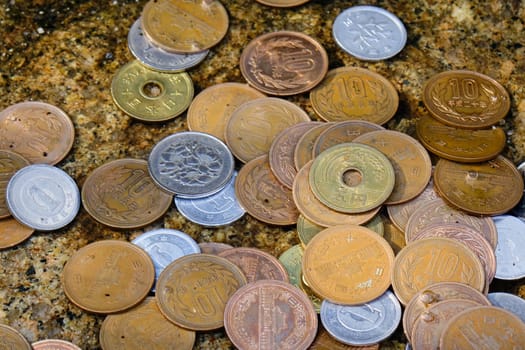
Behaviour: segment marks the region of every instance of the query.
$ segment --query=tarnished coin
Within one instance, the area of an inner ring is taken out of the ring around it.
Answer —
[[[325,130],[333,124],[331,123],[322,123],[309,130],[304,133],[297,142],[294,152],[294,164],[297,171],[298,171],[306,164],[313,159],[313,148],[316,141],[319,135]]]
[[[197,198],[209,196],[218,192],[227,185],[234,173],[234,159],[229,149],[222,141],[211,135],[198,132],[179,132],[165,137],[154,146],[149,156],[148,163],[150,174],[157,184],[167,191],[181,197],[190,198]]]
[[[374,123],[379,125],[384,124],[393,117],[397,110],[399,101],[398,93],[393,85],[384,77],[372,71],[357,67],[341,67],[330,70],[322,82],[310,92],[310,100],[315,111],[321,118],[327,121],[337,122],[351,120],[362,120]]]
[[[6,189],[6,198],[9,210],[15,219],[24,225],[37,230],[50,231],[59,229],[70,223],[76,216],[80,207],[80,192],[76,183],[66,172],[55,166],[44,164],[33,164],[20,169],[11,178]]]
[[[437,119],[443,123],[455,127],[467,129],[481,129],[495,124],[507,114],[510,108],[510,98],[508,93],[500,83],[490,77],[477,72],[465,70],[450,70],[432,76],[424,85],[422,99],[429,112]]]
[[[525,264],[521,263],[525,260],[525,235],[522,233],[525,232],[525,222],[511,215],[500,215],[493,218],[498,234],[498,239],[495,251],[497,264],[496,265],[496,278],[504,280],[516,280],[525,277]]]
[[[47,340],[42,340],[35,342],[31,344],[33,350],[81,350],[81,348],[74,344],[70,342],[64,340],[56,339],[45,339]]]
[[[317,335],[309,349],[310,350],[379,350],[380,346],[381,345],[377,344],[366,346],[355,346],[344,344],[338,341],[333,337],[320,325]]]
[[[15,172],[28,165],[30,165],[29,161],[20,155],[14,152],[9,151],[0,149],[0,218],[6,218],[11,215],[8,209],[6,201],[6,190],[9,180],[13,176]]]
[[[292,191],[287,188],[278,181],[273,174],[270,168],[268,160],[268,156],[264,155],[247,162],[239,171],[235,185],[235,193],[242,207],[252,216],[261,221],[274,225],[291,225],[296,223],[299,213],[293,200]]]
[[[234,247],[228,244],[217,242],[200,242],[198,244],[200,248],[202,253],[207,254],[211,254],[216,255],[221,252],[225,250],[233,248]]]
[[[394,256],[392,249],[386,241],[373,231],[367,228],[355,225],[341,225],[328,228],[315,235],[305,248],[302,265],[303,274],[310,287],[320,296],[334,303],[352,305],[366,303],[382,295],[389,288],[391,281],[390,277]]]
[[[487,297],[493,306],[496,306],[504,309],[514,314],[520,318],[525,323],[525,299],[513,294],[504,292],[491,292],[493,293],[488,293]]]
[[[30,237],[33,233],[34,229],[19,223],[16,219],[12,218],[6,218],[1,220],[0,221],[0,249],[10,248],[24,241]]]
[[[379,7],[371,6],[353,6],[345,10],[338,15],[334,21],[332,31],[336,44],[346,52],[355,57],[362,60],[375,61],[387,59],[396,55],[404,48],[407,38],[407,33],[403,24],[397,16],[390,12]]]
[[[437,190],[445,200],[454,206],[475,215],[496,215],[506,213],[519,203],[524,189],[524,180],[512,162],[500,155],[496,158],[487,162],[468,164],[455,162],[444,159],[440,159],[435,167],[434,182]]]
[[[208,254],[190,254],[175,260],[163,270],[157,282],[156,299],[160,310],[168,320],[184,328],[197,331],[211,330],[221,328],[224,323],[224,309],[227,302],[236,290],[247,283],[246,277],[238,267],[227,259]]]
[[[310,121],[310,118],[305,111],[293,103],[283,99],[272,97],[267,97],[245,102],[235,109],[228,122],[225,132],[225,140],[232,152],[240,161],[245,163],[257,157],[268,153],[272,143],[276,136],[283,130],[290,126],[303,122]]]
[[[258,2],[263,4],[266,5],[274,7],[292,7],[296,6],[301,5],[311,0],[257,0]]]
[[[179,0],[151,0],[144,6],[141,18],[144,32],[154,45],[170,52],[181,53],[194,53],[203,51],[212,47],[219,43],[226,34],[229,26],[228,13],[220,1],[212,0],[183,1]]]
[[[402,248],[406,246],[406,242],[404,232],[394,225],[392,221],[388,217],[381,215],[382,220],[383,222],[384,232],[383,236],[392,248],[396,256]]]
[[[195,342],[196,332],[182,328],[169,321],[163,316],[158,307],[154,297],[148,297],[140,304],[124,312],[106,316],[100,329],[99,338],[100,344],[103,350],[121,349],[140,350],[146,349],[158,350],[172,348],[170,349],[191,350]]]
[[[294,95],[310,90],[322,81],[328,69],[328,56],[323,46],[313,38],[303,33],[291,31],[278,31],[261,35],[252,40],[243,50],[240,59],[240,67],[243,77],[255,88],[267,94],[283,96]]]
[[[30,344],[22,334],[16,329],[4,324],[0,324],[0,349],[28,350],[33,350]]]
[[[118,312],[131,308],[141,302],[147,295],[153,284],[155,276],[155,270],[152,260],[144,250],[131,243],[117,240],[104,240],[87,244],[72,255],[65,265],[62,274],[62,283],[64,291],[69,300],[79,307],[87,311],[106,314]]]
[[[395,179],[394,168],[386,156],[378,150],[370,146],[357,143],[345,143],[329,148],[313,160],[309,175],[309,182],[313,193],[322,203],[335,210],[347,213],[362,213],[376,208],[385,202],[394,189]]]
[[[184,112],[190,104],[194,93],[193,82],[187,72],[169,73],[159,72],[147,68],[138,61],[134,60],[121,67],[113,78],[111,86],[111,94],[114,102],[124,112],[132,117],[142,121],[151,122],[156,122],[165,121],[174,118]]]
[[[318,325],[317,315],[309,299],[297,288],[283,281],[271,280],[263,280],[245,285],[232,295],[227,304],[224,313],[224,325],[228,337],[237,348],[259,350],[267,349],[296,350],[306,350],[314,340]]]
[[[67,114],[62,110],[57,107],[47,103],[41,102],[28,101],[15,104],[8,107],[0,112],[0,149],[6,149],[17,153],[24,157],[31,163],[43,163],[53,165],[59,163],[68,154],[72,147],[74,139],[74,127],[73,123]]]
[[[126,158],[108,162],[97,168],[89,174],[85,181],[81,191],[82,203],[87,212],[97,221],[112,227],[129,229],[145,226],[151,223],[163,215],[170,207],[173,196],[159,188],[149,174],[147,160]]]
[[[306,218],[300,214],[298,218],[296,227],[298,236],[301,243],[303,250],[309,242],[315,235],[327,227],[317,225]]]

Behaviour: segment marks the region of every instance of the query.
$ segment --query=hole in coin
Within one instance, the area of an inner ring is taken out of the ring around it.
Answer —
[[[362,174],[359,170],[355,169],[349,169],[343,172],[342,179],[345,184],[350,187],[355,187],[359,185],[362,181]]]
[[[159,97],[162,93],[162,87],[159,83],[153,82],[148,82],[142,87],[142,91],[145,96],[151,98],[155,98]]]
[[[48,156],[48,153],[47,152],[43,152],[43,156],[46,157]]]

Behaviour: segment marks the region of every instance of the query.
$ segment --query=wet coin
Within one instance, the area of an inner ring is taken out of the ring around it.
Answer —
[[[0,150],[0,218],[6,218],[11,215],[8,209],[6,201],[6,190],[9,180],[13,176],[15,172],[28,165],[30,165],[29,161],[17,153],[6,150]]]
[[[224,324],[227,335],[234,345],[240,349],[257,349],[306,350],[314,340],[318,324],[317,315],[309,299],[297,288],[283,281],[269,280],[262,280],[245,285],[232,295],[226,306],[224,313]]]
[[[198,132],[179,132],[165,137],[154,146],[149,156],[148,163],[150,174],[157,184],[167,191],[181,197],[188,198],[199,198],[209,196],[218,192],[227,185],[234,173],[234,159],[229,149],[222,141],[211,135]]]
[[[216,255],[221,252],[225,250],[233,248],[234,247],[228,244],[217,242],[200,242],[198,244],[200,248],[202,253],[207,254],[211,254]]]
[[[43,163],[53,165],[59,163],[69,152],[72,147],[74,139],[74,127],[73,123],[66,113],[57,107],[43,102],[37,102],[32,101],[13,104],[0,112],[0,149],[6,149],[17,153],[24,157],[31,163]]]
[[[504,292],[491,292],[493,293],[488,293],[487,297],[493,306],[496,306],[504,309],[514,314],[520,318],[525,323],[525,299],[513,294]]]
[[[321,118],[327,121],[336,122],[351,120],[362,120],[374,123],[379,125],[384,124],[393,117],[398,108],[399,98],[395,87],[384,77],[367,69],[356,67],[341,67],[330,70],[322,82],[310,92],[310,100],[315,111]]]
[[[384,154],[371,146],[355,143],[345,143],[329,148],[313,160],[309,175],[309,181],[312,191],[321,202],[332,209],[346,213],[362,213],[376,208],[385,202],[394,189],[395,179],[393,166]]]
[[[81,350],[81,348],[70,342],[62,340],[56,339],[45,339],[47,340],[42,340],[35,342],[31,344],[33,350]]]
[[[451,70],[434,75],[424,84],[422,99],[429,112],[442,123],[459,128],[470,129],[481,129],[495,124],[507,114],[510,108],[510,98],[508,93],[500,83],[490,77],[477,72],[462,70]]]
[[[3,249],[13,247],[29,238],[33,233],[34,229],[26,226],[20,223],[14,218],[6,218],[1,220],[0,221],[0,249]]]
[[[116,105],[124,112],[132,117],[145,122],[156,122],[165,121],[174,118],[184,112],[190,104],[194,93],[193,83],[190,76],[185,72],[173,73],[165,73],[152,70],[147,68],[138,61],[134,60],[121,67],[113,78],[111,86],[111,94]]]
[[[32,350],[32,348],[30,344],[20,332],[16,329],[4,324],[0,324],[0,349]]]
[[[266,5],[274,7],[292,7],[296,6],[301,5],[311,0],[257,0],[258,2],[263,4]]]
[[[87,212],[96,220],[101,223],[116,228],[138,228],[151,223],[162,216],[170,207],[173,196],[159,188],[149,174],[147,160],[126,158],[108,162],[97,168],[89,174],[85,181],[81,191],[82,203]]]
[[[320,325],[317,335],[309,349],[310,350],[379,350],[380,346],[377,344],[366,346],[355,346],[344,344],[336,340]]]
[[[278,31],[261,35],[251,41],[243,50],[240,60],[240,67],[243,77],[255,88],[265,93],[272,95],[286,96],[299,94],[310,90],[322,81],[328,69],[328,56],[323,46],[313,38],[303,33],[290,31]]]
[[[288,127],[302,122],[306,122],[310,121],[308,114],[302,109],[293,103],[283,99],[272,97],[261,98],[246,102],[235,109],[228,122],[225,132],[225,140],[232,152],[240,161],[245,163],[257,157],[268,153],[272,143],[275,138],[280,132]]]
[[[331,123],[322,123],[309,130],[304,133],[297,142],[294,152],[294,161],[295,169],[298,171],[308,162],[313,159],[313,148],[316,141],[319,135],[325,130],[333,124]]]
[[[77,184],[66,172],[55,166],[44,164],[33,164],[18,170],[11,178],[7,186],[6,197],[9,210],[15,219],[24,225],[37,230],[50,231],[59,229],[70,223],[76,216],[80,207],[80,193]]]
[[[147,295],[153,284],[155,276],[155,270],[152,260],[144,250],[131,243],[117,240],[103,240],[86,245],[73,254],[64,266],[62,277],[62,283],[64,291],[69,300],[79,307],[90,312],[108,314],[123,311],[140,303]]]
[[[146,348],[154,350],[169,349],[191,350],[195,342],[196,335],[194,331],[184,329],[167,320],[160,311],[157,305],[154,297],[148,297],[140,304],[124,312],[106,316],[100,329],[99,338],[101,347],[105,350],[119,349],[131,349],[142,350]]]
[[[246,278],[238,267],[226,259],[215,255],[203,254],[193,254],[179,258],[166,267],[159,278],[157,284],[156,298],[159,308],[164,316],[170,321],[184,328],[199,331],[218,329],[224,325],[224,309],[229,299],[239,288],[247,283]]]
[[[396,256],[402,248],[406,246],[406,242],[404,232],[400,230],[393,223],[388,217],[381,215],[382,220],[383,222],[384,232],[383,236],[387,241],[392,248]]]
[[[212,47],[219,43],[227,33],[229,22],[228,13],[220,1],[211,0],[182,1],[178,0],[154,0],[148,2],[143,9],[141,19],[144,32],[154,45],[170,52],[179,53],[194,53],[203,51]]]
[[[495,251],[497,264],[496,265],[496,278],[504,280],[516,280],[525,277],[525,265],[522,263],[525,259],[525,235],[523,235],[525,228],[525,222],[511,215],[500,215],[493,218],[496,226],[498,234],[498,239]]]

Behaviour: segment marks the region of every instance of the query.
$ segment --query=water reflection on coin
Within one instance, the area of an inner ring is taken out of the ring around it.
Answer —
[[[6,201],[6,189],[9,181],[16,171],[30,164],[30,162],[26,159],[17,153],[6,150],[0,149],[0,218],[6,218],[11,215],[8,209]]]
[[[31,345],[33,349],[34,350],[81,350],[81,348],[70,342],[62,340],[56,339],[45,339],[47,340],[42,340],[35,342],[34,341]]]
[[[0,324],[0,349],[12,350],[33,350],[30,344],[22,334],[16,329],[4,324]]]

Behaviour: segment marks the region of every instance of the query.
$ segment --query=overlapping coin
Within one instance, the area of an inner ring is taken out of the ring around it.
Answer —
[[[81,348],[74,344],[70,342],[64,340],[56,339],[46,339],[35,342],[31,344],[33,350],[81,350]]]
[[[8,218],[0,220],[0,249],[10,248],[26,240],[33,234],[34,230],[33,228],[26,226],[20,223],[14,218]]]
[[[12,327],[4,324],[0,324],[0,348],[5,349],[27,350],[31,350],[32,348],[30,344],[27,340],[19,331]]]
[[[13,176],[15,172],[28,165],[30,165],[29,161],[17,153],[6,150],[0,149],[0,218],[6,218],[11,215],[8,209],[6,198],[6,191],[9,180]]]

